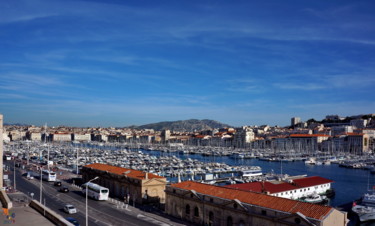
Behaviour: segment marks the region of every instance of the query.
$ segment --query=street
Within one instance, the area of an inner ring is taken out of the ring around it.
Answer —
[[[80,225],[85,225],[85,198],[80,189],[73,186],[65,182],[62,182],[62,186],[67,186],[71,192],[66,193],[62,193],[57,190],[61,187],[55,187],[52,182],[42,181],[43,192],[42,195],[42,203],[64,217],[72,217],[76,219],[80,222]],[[99,201],[88,199],[88,205],[89,225],[135,225],[170,225],[156,220],[130,210],[126,210],[123,208],[119,208],[114,204],[108,201]],[[33,192],[33,198],[39,201],[40,199],[40,182],[39,178],[35,178],[32,180],[27,180],[25,176],[22,176],[21,169],[16,168],[16,189],[26,194],[30,197]],[[64,204],[71,204],[76,207],[78,213],[72,214],[68,214],[63,211]],[[13,173],[13,162],[6,162],[6,165],[10,166],[13,175]],[[13,176],[12,174],[9,179],[13,180]]]

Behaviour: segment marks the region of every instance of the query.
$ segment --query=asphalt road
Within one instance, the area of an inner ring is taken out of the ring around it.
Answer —
[[[115,204],[111,203],[108,201],[99,201],[88,199],[88,205],[89,225],[127,225],[131,226],[154,225],[169,225],[167,224],[145,216],[134,211],[122,209],[117,209]],[[58,192],[59,187],[55,187],[52,182],[42,181],[43,192],[42,195],[42,203],[64,217],[72,217],[76,219],[80,222],[80,225],[85,225],[85,197],[78,188],[71,186],[63,181],[63,186],[67,186],[71,192],[65,193]],[[40,181],[38,177],[32,180],[27,180],[26,177],[21,175],[20,169],[17,168],[16,173],[16,189],[30,196],[33,192],[33,198],[39,201],[40,187]],[[75,206],[77,210],[77,214],[68,214],[63,211],[64,204],[71,204]],[[10,166],[13,172],[13,164],[9,162],[5,163]],[[9,175],[11,180],[13,180],[13,174]]]

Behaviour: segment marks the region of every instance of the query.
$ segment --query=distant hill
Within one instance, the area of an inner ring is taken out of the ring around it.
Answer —
[[[168,121],[149,124],[134,127],[134,128],[139,129],[153,129],[156,131],[167,130],[183,132],[189,132],[205,130],[210,130],[216,128],[232,127],[230,126],[217,121],[205,119],[201,120],[195,119],[190,119],[190,120]]]

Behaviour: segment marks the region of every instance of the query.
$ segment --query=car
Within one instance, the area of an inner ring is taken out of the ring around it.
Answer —
[[[55,181],[54,184],[54,186],[59,186],[59,188],[62,184],[61,181]]]
[[[24,176],[29,180],[30,180],[34,179],[33,174],[34,173],[30,171],[30,172],[25,173]]]
[[[69,214],[73,214],[78,212],[77,211],[76,209],[73,205],[69,204],[66,204],[64,207],[64,211]]]
[[[79,222],[74,218],[70,217],[66,217],[68,218],[64,218],[71,223],[76,226],[80,226]]]
[[[58,190],[61,192],[68,193],[69,191],[68,187],[62,187]]]

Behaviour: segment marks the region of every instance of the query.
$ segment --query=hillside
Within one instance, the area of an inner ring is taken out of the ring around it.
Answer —
[[[166,129],[173,131],[174,131],[185,132],[183,131],[189,132],[205,130],[210,130],[216,128],[230,127],[229,125],[218,122],[213,120],[203,119],[205,120],[191,119],[190,120],[168,121],[149,124],[144,125],[136,127],[134,128],[141,129],[153,129],[156,131],[160,131]]]

